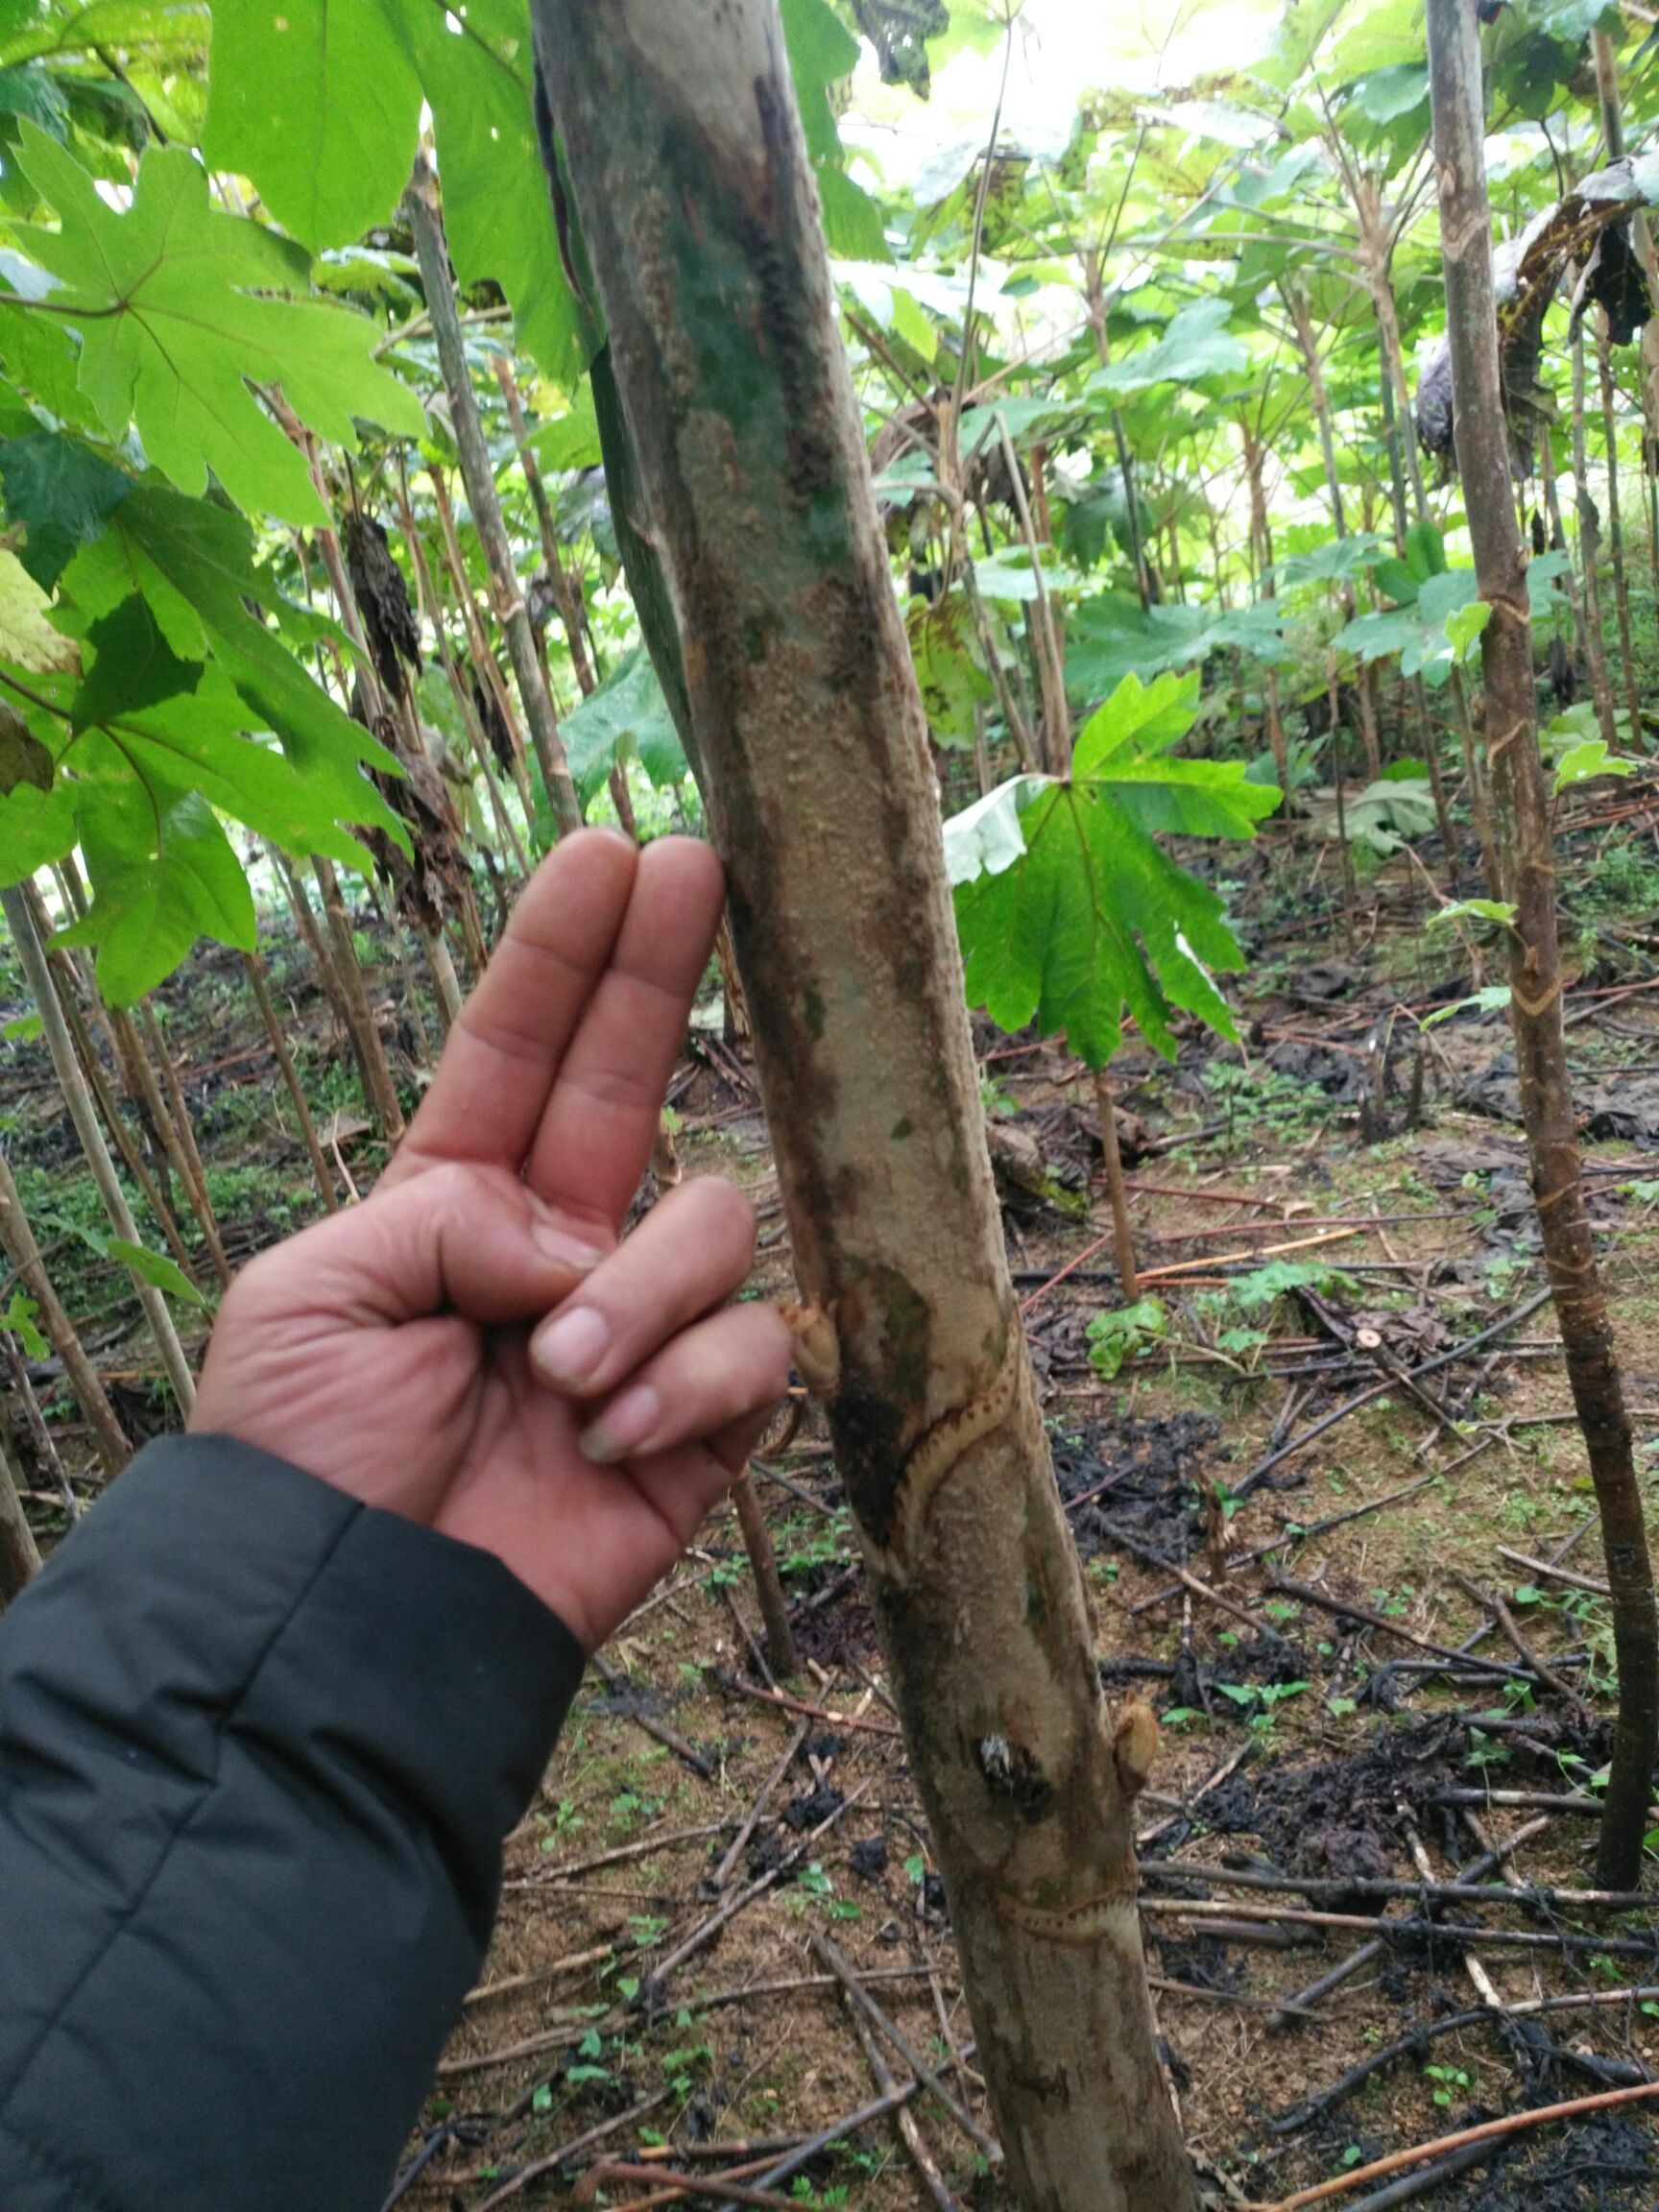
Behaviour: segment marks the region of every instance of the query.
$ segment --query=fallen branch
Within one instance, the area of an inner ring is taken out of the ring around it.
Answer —
[[[1301,2212],[1301,2208],[1347,2192],[1362,2184],[1475,2143],[1495,2141],[1533,2127],[1619,2106],[1659,2096],[1659,2080],[1511,2115],[1403,2151],[1261,2208],[1258,2212]]]
[[[1531,2018],[1550,2013],[1606,2009],[1654,1999],[1659,1990],[1649,1984],[1617,1989],[1573,1992],[1496,2007],[1482,2006],[1421,2021],[1353,2067],[1329,2085],[1268,2125],[1270,2132],[1280,2136],[1297,2132],[1322,2116],[1402,2056],[1419,2057],[1432,2040],[1478,2026]]]
[[[974,2147],[988,2157],[996,2155],[997,2144],[949,2090],[935,2069],[918,2054],[903,2033],[865,1989],[849,1960],[829,1936],[818,1931],[810,1939],[814,1955],[838,1978],[847,2000],[894,2046]]]
[[[1402,1373],[1399,1381],[1389,1377],[1358,1393],[1262,1459],[1234,1487],[1235,1497],[1245,1497],[1263,1479],[1266,1474],[1355,1412],[1393,1389],[1407,1376],[1414,1382],[1463,1358],[1520,1324],[1551,1300],[1552,1293],[1547,1286],[1475,1336]]]

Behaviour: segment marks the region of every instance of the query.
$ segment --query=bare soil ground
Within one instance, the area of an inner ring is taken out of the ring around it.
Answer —
[[[1485,1885],[1585,1887],[1611,1709],[1611,1647],[1589,1486],[1540,1271],[1501,1012],[1419,1024],[1498,974],[1491,949],[1425,922],[1422,870],[1401,858],[1371,877],[1345,916],[1334,856],[1277,832],[1232,869],[1252,951],[1241,1048],[1192,1033],[1170,1067],[1132,1043],[1115,1066],[1146,1308],[1135,1329],[1095,1320],[1119,1310],[1088,1079],[1060,1045],[979,1033],[1014,1269],[1094,1604],[1108,1695],[1144,1695],[1161,1716],[1165,1745],[1142,1812],[1147,1960],[1167,2072],[1214,2200],[1260,2203],[1479,2120],[1651,2078],[1659,2066],[1659,1942],[1650,1910],[1604,1913],[1559,1899],[1426,1901],[1377,1885],[1451,1881],[1514,1838]],[[934,2201],[887,2116],[854,2122],[879,2090],[813,1936],[831,1937],[901,2035],[981,2127],[989,2126],[945,1910],[822,1428],[813,1411],[759,1477],[805,1671],[771,1687],[741,1541],[728,1508],[609,1650],[613,1682],[589,1674],[536,1803],[509,1842],[502,1916],[488,1968],[449,2048],[396,2196],[413,2209],[672,2201],[595,2164],[738,2165],[802,2203],[902,2208]],[[1585,820],[1562,881],[1579,930],[1570,1017],[1595,1206],[1645,1469],[1659,1447],[1659,982],[1644,933],[1659,893],[1649,791]],[[229,958],[204,957],[165,998],[233,1255],[287,1231],[316,1209],[270,1060]],[[12,1151],[38,1233],[136,1431],[161,1422],[161,1403],[114,1276],[79,1239],[93,1218],[39,1046],[6,1047]],[[1659,2180],[1649,2104],[1517,2134],[1411,2200],[1464,2212],[1652,2212]],[[787,1238],[750,1070],[713,1025],[697,1029],[674,1088],[683,1170],[732,1174],[762,1215],[756,1291],[789,1288]],[[358,1189],[374,1177],[344,1055],[297,950],[278,939],[278,971],[301,1057]],[[910,2104],[951,2196],[982,2212],[1008,2202],[995,2167],[930,2090]],[[412,1090],[421,1069],[395,966],[376,969],[388,1033]],[[87,1460],[49,1362],[32,1370],[72,1477]],[[19,1434],[43,1543],[63,1527],[56,1482]],[[774,2183],[763,2176],[827,2129],[830,2143]],[[1323,1994],[1303,1994],[1364,1945],[1365,1957]],[[1407,2199],[1364,2188],[1336,2202],[1376,2208]]]

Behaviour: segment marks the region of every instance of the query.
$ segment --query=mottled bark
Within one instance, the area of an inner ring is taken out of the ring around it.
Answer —
[[[1626,1407],[1584,1197],[1565,1046],[1550,804],[1537,740],[1526,558],[1515,516],[1501,389],[1485,174],[1479,47],[1475,14],[1464,0],[1428,0],[1429,55],[1456,427],[1456,446],[1480,596],[1493,610],[1480,640],[1486,699],[1485,734],[1515,920],[1508,938],[1512,1014],[1522,1107],[1545,1258],[1599,1513],[1613,1606],[1620,1703],[1598,1862],[1598,1879],[1609,1888],[1635,1885],[1659,1732],[1659,1626]]]
[[[670,0],[535,0],[536,36],[681,645],[711,829],[729,870],[732,920],[802,1288],[821,1312],[817,1367],[916,1775],[933,1828],[1013,2193],[1027,2212],[1190,2212],[1195,2188],[1156,2058],[1135,1902],[1132,1804],[1151,1758],[1151,1715],[1132,1706],[1113,1731],[1101,1700],[1081,1575],[1060,1503],[1010,1281],[988,1159],[920,701],[885,556],[781,31],[772,0],[690,9]]]

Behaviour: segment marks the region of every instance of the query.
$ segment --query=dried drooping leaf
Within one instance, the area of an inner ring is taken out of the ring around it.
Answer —
[[[422,665],[419,628],[402,574],[391,552],[386,531],[376,520],[353,508],[343,519],[342,536],[350,579],[377,673],[386,689],[396,695],[403,689],[403,662],[418,673]]]
[[[43,792],[50,792],[54,779],[54,760],[46,746],[36,736],[20,714],[6,702],[0,700],[0,795],[9,797],[20,784],[28,784]]]
[[[1605,309],[1612,343],[1628,344],[1654,310],[1647,284],[1629,244],[1629,218],[1635,209],[1659,201],[1659,154],[1622,157],[1580,180],[1575,188],[1533,220],[1517,239],[1494,247],[1493,263],[1506,416],[1519,470],[1528,468],[1535,427],[1549,408],[1538,375],[1544,319],[1570,268],[1581,271],[1573,297],[1573,329],[1592,301]],[[1423,367],[1414,411],[1419,440],[1427,451],[1449,461],[1454,451],[1455,432],[1449,339],[1440,339]]]

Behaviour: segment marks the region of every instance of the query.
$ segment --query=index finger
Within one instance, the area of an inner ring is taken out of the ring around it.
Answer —
[[[526,1181],[544,1201],[615,1233],[645,1171],[670,1076],[685,1041],[692,1003],[712,949],[723,904],[725,878],[711,847],[683,835],[653,840],[642,852],[627,912],[602,975],[562,1063],[526,1165]]]
[[[520,1169],[530,1149],[566,1049],[612,958],[637,875],[640,854],[631,840],[609,830],[581,830],[566,837],[541,864],[523,892],[484,974],[451,1030],[431,1085],[381,1183],[388,1186],[444,1161],[460,1161]]]

